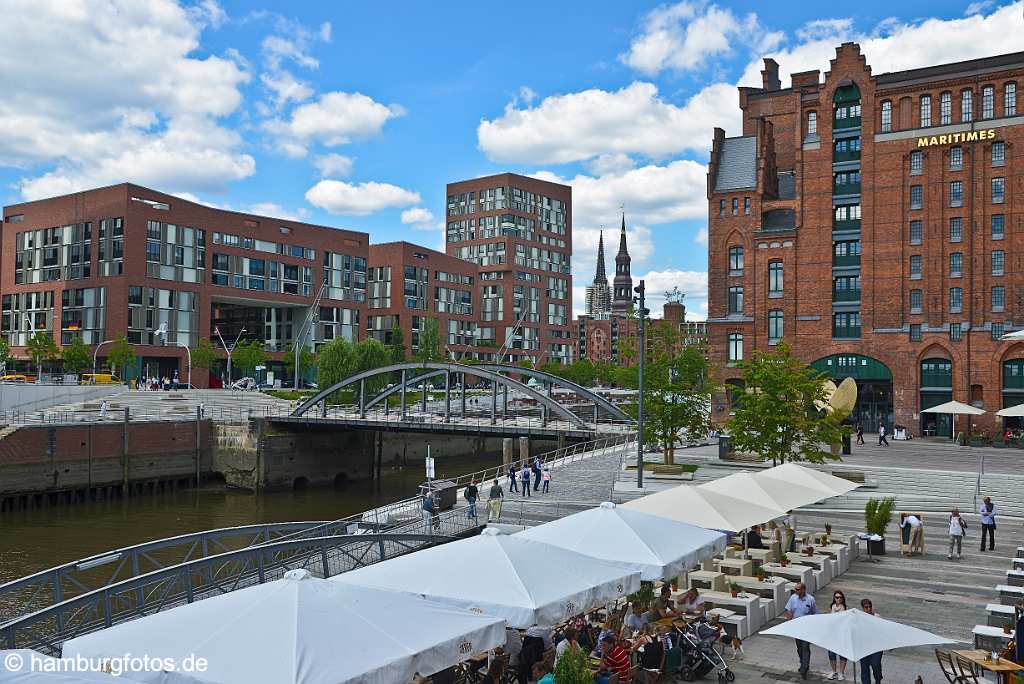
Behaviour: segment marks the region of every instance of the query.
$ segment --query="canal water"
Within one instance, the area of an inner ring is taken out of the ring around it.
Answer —
[[[320,520],[334,520],[415,495],[424,478],[424,467],[410,467],[383,473],[380,482],[352,482],[342,489],[320,488],[260,495],[209,487],[196,491],[185,491],[126,499],[70,505],[0,514],[0,584],[42,570],[106,551],[147,541],[215,528],[272,522]],[[494,455],[483,458],[463,457],[436,457],[436,477],[440,479],[477,471],[495,464]]]

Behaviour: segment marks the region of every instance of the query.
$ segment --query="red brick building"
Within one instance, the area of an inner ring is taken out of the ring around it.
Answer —
[[[131,184],[119,185],[5,207],[0,242],[1,333],[7,340],[15,356],[23,358],[26,341],[35,331],[48,331],[61,346],[78,337],[92,347],[124,335],[135,346],[136,366],[127,376],[186,377],[186,351],[177,345],[194,346],[202,336],[220,346],[215,327],[230,345],[236,338],[264,341],[273,354],[269,369],[279,377],[292,374],[280,365],[281,352],[309,317],[314,332],[305,331],[304,342],[315,346],[340,336],[357,340],[366,310],[367,234],[212,208]],[[207,387],[209,373],[193,372],[193,385]],[[322,290],[317,312],[310,312]],[[165,325],[166,341],[156,334]],[[219,378],[221,367],[211,372]]]
[[[567,363],[571,360],[574,334],[571,323],[572,297],[571,255],[572,251],[571,187],[508,173],[448,184],[446,210],[446,250],[449,255],[476,264],[479,268],[476,286],[478,308],[475,358],[482,360],[503,360],[510,363],[529,360],[537,364],[550,362]]]
[[[914,433],[950,434],[950,417],[921,414],[921,410],[952,399],[982,407],[990,413],[972,421],[987,427],[995,424],[994,411],[1024,401],[1024,344],[1001,341],[1002,334],[1024,326],[1024,295],[1020,248],[1024,223],[1024,108],[1019,96],[1024,80],[1024,52],[876,76],[857,44],[840,45],[829,71],[791,74],[792,87],[781,88],[778,64],[766,58],[762,88],[740,88],[744,135],[730,139],[716,129],[709,169],[709,348],[731,382],[738,383],[736,362],[785,338],[801,358],[834,378],[855,377],[861,390],[854,417],[873,430],[882,422],[907,426]],[[726,407],[716,401],[716,418],[724,418]]]
[[[404,241],[370,245],[367,296],[367,335],[392,345],[392,331],[395,326],[401,328],[407,354],[411,357],[419,350],[419,335],[428,318],[437,318],[443,349],[447,357],[459,359],[476,353],[475,343],[479,314],[477,304],[479,296],[477,288],[479,267],[473,263]]]

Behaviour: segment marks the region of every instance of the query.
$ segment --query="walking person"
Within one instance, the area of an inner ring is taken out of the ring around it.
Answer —
[[[527,464],[524,463],[520,472],[520,483],[523,490],[522,495],[530,498],[532,495],[530,491],[530,470]]]
[[[879,440],[878,445],[881,446],[883,445],[887,447],[889,446],[888,442],[886,438],[886,427],[884,423],[880,423],[879,428]]]
[[[785,616],[786,620],[792,620],[808,615],[817,614],[816,602],[813,596],[807,593],[805,584],[801,582],[796,584],[794,592],[790,597],[786,605]],[[799,661],[799,672],[803,680],[807,679],[810,663],[810,643],[796,638],[796,645]]]
[[[875,684],[881,684],[882,678],[881,664],[882,652],[881,651],[866,656],[859,661],[861,669],[861,684],[872,684],[872,673],[873,675]],[[873,605],[870,599],[861,599],[861,608],[863,612],[869,615],[881,616],[873,611]]]
[[[551,479],[550,467],[544,466],[542,473],[542,481],[543,485],[542,492],[547,494],[549,491],[549,487]]]
[[[947,558],[952,561],[955,545],[956,551],[956,558],[960,560],[962,551],[962,541],[966,531],[967,526],[966,521],[962,518],[958,508],[954,507],[951,512],[949,519],[949,552]]]
[[[424,498],[422,506],[424,511],[430,518],[432,528],[436,530],[440,528],[440,523],[438,515],[437,506],[433,492],[428,492]]]
[[[989,545],[989,550],[995,551],[994,540],[994,533],[996,529],[995,507],[989,496],[983,497],[983,503],[980,509],[982,527],[981,536],[981,545],[980,549],[983,553],[986,549],[986,534],[988,535]]]
[[[489,491],[489,495],[487,507],[488,509],[488,521],[489,523],[500,519],[503,500],[503,490],[497,479],[495,479],[492,486]]]
[[[477,521],[477,500],[479,495],[479,491],[475,480],[472,480],[469,486],[466,487],[464,491],[464,495],[468,503],[468,518]]]
[[[518,492],[517,483],[516,485],[517,475],[517,470],[514,464],[510,464],[508,472],[509,488],[509,492]]]
[[[856,444],[862,445],[866,443],[865,442],[863,437],[864,431],[864,427],[862,422],[858,422],[856,426]]]
[[[542,473],[542,463],[539,456],[534,459],[533,468],[534,476],[535,478],[533,488],[534,491],[539,491],[541,487]]]
[[[829,680],[834,680],[845,681],[845,670],[848,662],[846,658],[842,657],[831,651],[827,651],[831,669],[831,673],[828,677]],[[831,613],[838,613],[848,610],[845,595],[842,591],[835,591],[833,597],[833,601],[830,607]],[[839,661],[839,666],[837,672],[837,657]]]
[[[107,416],[108,407],[108,403],[106,400],[102,400],[100,407],[100,419],[105,420]]]

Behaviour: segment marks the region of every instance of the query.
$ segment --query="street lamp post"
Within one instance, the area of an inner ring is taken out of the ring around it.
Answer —
[[[190,390],[192,386],[191,377],[192,364],[190,348],[185,344],[178,341],[169,343],[171,344],[185,349],[187,356],[187,385]],[[166,323],[162,323],[156,332],[157,336],[163,337],[165,345],[168,344],[167,336],[168,334]]]
[[[31,331],[31,335],[27,338],[26,343],[27,344],[35,334],[35,323],[33,319],[27,314],[24,315],[24,320],[29,323],[29,328]],[[37,368],[36,384],[41,383],[41,361]]]
[[[95,376],[97,369],[97,362],[98,352],[101,347],[106,344],[113,343],[115,340],[103,340],[95,347],[93,355],[93,362],[92,367],[93,375]]]
[[[219,330],[219,327],[215,327],[215,332],[222,343],[227,356],[227,367],[228,385],[230,389],[232,381],[232,352],[241,336],[246,332],[246,328],[243,327],[239,332],[231,348],[229,348]]]
[[[644,461],[643,456],[644,438],[644,369],[646,352],[645,341],[645,319],[648,312],[645,306],[645,285],[644,280],[640,280],[639,285],[633,289],[637,294],[639,320],[638,331],[639,364],[638,371],[638,416],[637,420],[638,430],[637,463],[637,489],[643,489],[643,475]]]

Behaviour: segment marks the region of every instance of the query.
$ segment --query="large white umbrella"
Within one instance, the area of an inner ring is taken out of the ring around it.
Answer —
[[[854,609],[840,612],[809,615],[790,620],[762,632],[767,635],[785,636],[809,642],[853,661],[857,661],[873,653],[905,647],[950,643],[951,639],[945,638],[920,629],[892,621]]]
[[[552,625],[638,590],[640,586],[640,573],[622,564],[612,563],[516,535],[504,535],[488,528],[481,535],[421,550],[336,576],[330,581],[408,593],[505,619],[510,627],[527,628],[533,625]],[[416,618],[416,624],[427,624]]]
[[[1006,333],[1000,337],[1000,341],[1011,341],[1024,340],[1024,330],[1019,330],[1008,333]]]
[[[955,423],[956,415],[983,415],[985,411],[976,407],[956,401],[950,401],[921,411],[921,413],[948,414],[952,414],[952,437],[956,437]]]
[[[997,416],[1004,417],[1024,417],[1024,403],[1002,409],[996,413]]]
[[[606,502],[596,507],[524,530],[515,536],[560,547],[596,558],[623,563],[640,572],[642,580],[652,581],[667,577],[676,577],[684,570],[723,550],[727,541],[723,534],[666,518],[617,507],[614,503]]]
[[[452,666],[474,653],[488,650],[505,643],[505,626],[502,620],[392,592],[373,590],[315,578],[304,570],[292,570],[283,579],[222,594],[73,639],[63,644],[63,656],[118,656],[125,653],[175,659],[180,664],[190,655],[205,658],[207,668],[196,676],[200,681],[221,684],[249,684],[253,682],[288,682],[292,684],[334,684],[351,681],[379,684],[410,681],[416,671],[426,676]]]
[[[699,489],[718,493],[749,501],[767,508],[778,508],[784,511],[815,503],[827,497],[818,489],[794,482],[771,478],[762,478],[757,474],[746,472],[738,472],[728,476],[699,485]]]
[[[821,471],[794,463],[786,463],[757,473],[756,477],[759,481],[776,480],[819,491],[824,495],[819,500],[845,494],[857,488],[858,484]]]
[[[681,485],[665,490],[644,496],[623,504],[622,508],[659,516],[709,529],[736,532],[781,516],[786,513],[787,509],[778,507],[769,507],[699,487]]]

